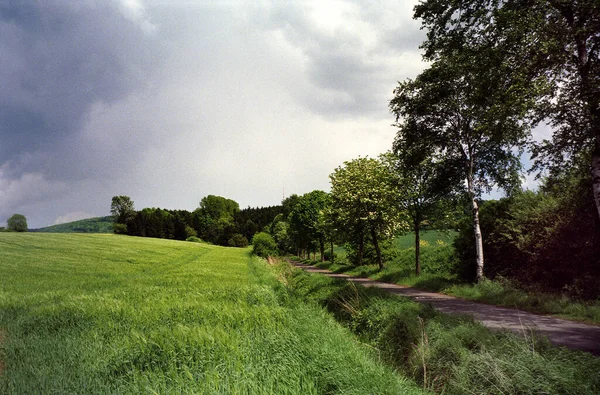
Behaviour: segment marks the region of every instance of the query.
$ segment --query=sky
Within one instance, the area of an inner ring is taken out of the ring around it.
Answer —
[[[344,162],[362,156],[375,156],[390,149],[395,133],[388,105],[398,81],[414,77],[425,68],[418,45],[426,38],[419,21],[412,20],[412,10],[417,1],[270,1],[108,0],[104,1],[12,0],[0,2],[0,227],[14,212],[26,215],[30,229],[109,213],[112,195],[128,195],[139,209],[146,207],[194,210],[203,196],[211,194],[234,199],[242,208],[280,204],[284,195],[307,193],[316,189],[329,190],[329,174]]]

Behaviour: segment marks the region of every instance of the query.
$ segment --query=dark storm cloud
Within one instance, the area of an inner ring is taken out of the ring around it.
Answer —
[[[151,24],[121,2],[71,1],[56,0],[38,1],[3,1],[0,5],[0,221],[14,212],[44,211],[44,202],[59,199],[78,185],[82,185],[96,174],[122,162],[120,152],[100,152],[101,146],[87,143],[81,136],[91,108],[98,103],[111,105],[144,86],[160,55],[158,46],[152,44]],[[103,154],[103,161],[90,162]],[[107,130],[106,134],[120,132]],[[137,154],[130,151],[130,158]]]
[[[0,93],[0,133],[2,140],[0,147],[0,160],[17,162],[24,153],[39,152],[52,152],[78,131],[89,107],[96,102],[111,102],[120,98],[144,82],[145,63],[152,59],[143,42],[148,39],[141,29],[123,16],[118,4],[106,3],[52,1],[36,2],[24,1],[5,4],[0,7],[0,82],[2,86]]]

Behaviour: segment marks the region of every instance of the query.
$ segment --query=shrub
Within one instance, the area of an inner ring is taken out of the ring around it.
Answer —
[[[7,222],[7,227],[9,231],[18,232],[26,232],[28,227],[27,224],[26,218],[24,215],[20,214],[15,214],[9,218]]]
[[[242,248],[247,247],[249,243],[248,242],[247,238],[243,235],[238,233],[235,233],[228,241],[228,245],[234,247],[238,247]]]
[[[558,293],[566,293],[577,298],[593,300],[600,296],[600,267],[597,263],[600,255],[600,222],[593,202],[589,177],[579,180],[574,176],[561,181],[555,192],[552,185],[542,185],[541,190],[537,192],[526,191],[495,201],[485,201],[480,207],[480,220],[485,261],[485,276],[493,278],[499,275],[513,280],[529,289]],[[463,223],[454,244],[460,262],[456,268],[456,273],[465,280],[473,280],[475,272],[474,238],[471,224],[468,220]]]
[[[260,232],[255,234],[252,240],[253,248],[253,254],[261,257],[265,257],[271,256],[278,255],[277,245],[275,241],[271,235],[265,232]]]
[[[326,250],[324,254],[324,259],[327,261],[332,261],[332,257],[334,261],[338,259],[338,256],[334,251],[332,256],[332,253],[330,250]]]
[[[197,237],[197,233],[195,229],[188,225],[186,225],[185,229],[186,239],[190,237]]]
[[[195,236],[190,236],[188,237],[187,237],[186,241],[190,242],[203,243],[205,242],[201,239]]]
[[[122,223],[114,223],[113,226],[113,232],[116,234],[127,234],[127,225]]]

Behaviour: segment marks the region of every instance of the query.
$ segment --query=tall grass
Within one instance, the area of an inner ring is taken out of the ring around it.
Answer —
[[[377,361],[377,352],[356,342],[349,333],[320,308],[305,303],[292,295],[276,280],[263,261],[250,257],[248,250],[218,247],[204,244],[110,235],[26,234],[2,233],[0,239],[0,331],[3,335],[0,350],[3,371],[0,377],[0,393],[208,393],[231,394],[418,393],[417,387]]]
[[[298,271],[288,272],[287,282],[296,294],[313,303],[326,307],[336,318],[357,335],[360,340],[376,349],[382,359],[405,374],[414,378],[424,389],[447,394],[508,394],[531,393],[600,394],[600,360],[586,353],[554,348],[547,340],[528,333],[522,338],[508,332],[493,332],[476,322],[470,317],[450,316],[439,313],[429,307],[398,296],[393,296],[377,288],[363,288],[347,282]]]

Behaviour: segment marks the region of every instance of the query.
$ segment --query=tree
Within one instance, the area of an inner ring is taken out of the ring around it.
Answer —
[[[362,264],[365,236],[370,236],[377,255],[377,263],[380,269],[384,268],[380,246],[380,239],[391,237],[398,228],[405,224],[402,217],[401,212],[396,204],[397,198],[392,180],[393,176],[387,167],[377,160],[370,158],[360,158],[347,162],[342,166],[337,168],[330,176],[331,183],[332,215],[339,229],[344,229],[348,236],[358,242],[358,249],[357,264]]]
[[[26,232],[28,228],[27,221],[25,216],[21,214],[13,214],[7,221],[7,228],[9,231],[18,232]]]
[[[260,232],[255,234],[252,240],[253,248],[253,254],[261,257],[266,258],[270,256],[274,256],[278,254],[276,242],[270,234],[264,232]]]
[[[537,120],[548,119],[554,128],[552,139],[534,145],[533,152],[537,169],[548,168],[552,174],[560,173],[567,166],[587,157],[596,209],[600,218],[600,2],[593,0],[568,1],[560,0],[509,0],[500,2],[496,0],[427,0],[415,8],[415,17],[422,18],[424,27],[428,29],[428,39],[423,45],[426,51],[426,58],[431,60],[455,50],[456,37],[473,42],[489,36],[502,51],[498,51],[498,64],[505,65],[508,84],[499,88],[507,91],[518,90],[525,94],[534,93],[538,101],[535,113]],[[542,81],[548,89],[539,90],[534,81]],[[473,59],[481,59],[481,54],[472,53]]]
[[[238,203],[233,200],[218,196],[213,195],[209,195],[201,199],[199,207],[194,213],[194,222],[199,235],[204,240],[221,245],[227,246],[231,237],[236,233],[235,224],[235,219],[240,211]]]
[[[394,175],[393,180],[397,194],[398,204],[410,219],[415,237],[415,273],[418,277],[421,273],[420,252],[420,230],[424,221],[442,217],[445,208],[443,203],[448,201],[453,188],[453,174],[449,174],[441,162],[434,160],[432,156],[420,157],[415,157],[411,151],[411,147],[405,145],[401,139],[394,144],[394,153],[389,152],[381,156],[382,161]]]
[[[233,200],[218,196],[213,195],[209,195],[201,199],[199,207],[203,214],[214,220],[225,219],[232,221],[235,215],[239,210],[239,204]]]
[[[300,197],[294,207],[289,216],[289,223],[293,233],[297,236],[297,240],[301,249],[308,249],[312,242],[317,242],[320,248],[321,260],[324,260],[324,246],[326,236],[324,222],[325,212],[330,203],[330,197],[328,193],[319,190],[315,190]]]
[[[284,217],[288,217],[300,198],[297,194],[293,194],[288,197],[282,200],[283,213]]]
[[[520,121],[530,108],[530,97],[519,92],[504,91],[500,88],[506,83],[502,67],[493,67],[496,49],[487,42],[472,44],[454,37],[455,52],[441,56],[414,80],[405,80],[394,91],[395,96],[390,103],[390,109],[396,116],[398,130],[396,138],[396,145],[408,147],[418,156],[425,158],[432,155],[437,157],[453,180],[461,179],[460,186],[464,183],[470,201],[477,256],[476,264],[478,281],[484,277],[484,262],[482,236],[479,224],[479,210],[477,200],[483,191],[490,191],[493,186],[499,186],[510,192],[520,184],[519,172],[520,168],[519,148],[524,145],[529,134],[529,125]],[[483,58],[477,59],[470,55],[478,52]]]
[[[132,218],[135,214],[134,203],[128,196],[121,195],[119,196],[113,196],[110,211],[115,219],[115,223],[122,224],[126,224],[128,220]]]

